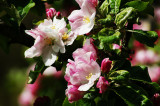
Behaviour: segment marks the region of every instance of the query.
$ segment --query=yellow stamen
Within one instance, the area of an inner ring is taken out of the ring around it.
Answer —
[[[52,45],[53,43],[52,39],[46,38],[44,39],[47,45]]]
[[[52,26],[49,28],[54,29],[55,29],[55,26]]]
[[[68,39],[69,36],[66,32],[63,36],[62,34],[62,39],[64,40]]]
[[[86,75],[86,79],[89,80],[92,76],[94,74],[90,73],[87,77]]]
[[[84,22],[88,24],[89,22],[90,24],[90,20],[88,16],[84,16],[83,21],[86,21]]]

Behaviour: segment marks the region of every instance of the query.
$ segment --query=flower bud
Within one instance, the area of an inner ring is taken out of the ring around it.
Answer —
[[[54,18],[52,17],[56,15],[56,10],[53,8],[49,8],[51,9],[46,9],[46,12],[47,18]]]
[[[104,93],[106,91],[109,84],[108,81],[103,77],[101,75],[97,83],[96,87],[99,88],[100,92],[99,90],[99,93]]]
[[[92,3],[95,8],[98,4],[98,0],[91,0]]]
[[[61,12],[58,11],[56,14],[57,17],[61,17]]]
[[[66,89],[65,93],[68,98],[69,102],[71,103],[75,101],[77,101],[82,98],[83,98],[85,92],[81,91],[78,90],[78,86],[76,86],[69,84],[67,89]]]
[[[117,49],[121,49],[122,47],[117,44],[113,44],[113,48],[114,50]]]
[[[106,58],[102,60],[101,67],[102,72],[104,72],[108,73],[110,71],[112,63],[113,62],[108,59],[110,58]]]

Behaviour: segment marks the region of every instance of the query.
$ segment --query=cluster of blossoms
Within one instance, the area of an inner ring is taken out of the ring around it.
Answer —
[[[78,36],[89,35],[95,24],[96,8],[98,4],[98,0],[75,0],[79,4],[80,10],[73,10],[70,15],[66,19],[61,17],[61,13],[56,11],[54,8],[46,9],[47,20],[45,18],[44,22],[40,23],[37,28],[25,31],[28,35],[32,36],[35,40],[34,44],[32,47],[25,51],[25,57],[28,58],[39,57],[41,56],[45,66],[48,66],[49,73],[53,73],[53,65],[59,58],[60,53],[64,54],[67,51],[66,46],[72,45]],[[84,97],[84,96],[90,89],[95,87],[99,89],[99,93],[104,93],[110,85],[109,72],[112,68],[112,61],[108,58],[103,58],[110,55],[111,53],[106,56],[97,56],[98,52],[96,47],[93,42],[94,40],[88,36],[87,36],[84,43],[82,48],[76,49],[72,54],[73,60],[69,59],[67,65],[64,63],[66,66],[64,79],[68,82],[67,88],[65,91],[66,96],[68,97],[68,101],[71,103],[80,99]],[[120,30],[112,31],[115,29],[109,29],[105,28],[100,31],[105,34],[107,30],[108,35],[102,37],[108,37],[108,40],[100,39],[101,35],[100,33],[96,39],[101,40],[99,48],[105,45],[105,43],[109,44],[112,48],[108,47],[113,51],[118,54],[118,51],[124,52],[124,47],[123,49],[121,43],[117,43],[117,38],[121,42],[120,37]],[[144,64],[148,64],[159,61],[159,56],[150,51],[143,50],[143,51],[136,52],[135,57],[132,62],[133,66],[135,61],[137,64],[138,62]],[[133,29],[137,29],[137,25],[133,25]],[[110,39],[116,40],[110,43]],[[47,71],[44,71],[43,75],[47,74]],[[124,58],[129,60],[131,58],[126,57]],[[102,47],[102,49],[107,48],[107,47]],[[143,47],[145,45],[139,45]],[[113,35],[114,36],[110,36],[110,34]],[[115,36],[116,38],[111,38]],[[124,69],[124,73],[126,72]],[[159,73],[156,74],[160,75]],[[105,4],[108,5],[110,4]],[[117,85],[119,84],[114,84]]]
[[[58,53],[65,53],[66,51],[65,46],[71,45],[77,37],[78,35],[82,35],[86,34],[90,32],[94,26],[95,17],[96,13],[96,7],[98,3],[98,0],[76,0],[79,5],[81,9],[79,10],[74,10],[68,17],[69,23],[71,27],[71,30],[67,29],[66,25],[67,25],[64,19],[65,18],[59,19],[56,18],[61,14],[54,9],[55,8],[46,9],[47,19],[44,20],[44,22],[39,24],[37,28],[25,31],[28,35],[32,36],[35,40],[35,42],[33,46],[27,50],[25,52],[25,57],[28,58],[38,57],[41,56],[45,66],[50,66],[56,61]],[[99,80],[97,84],[97,88],[99,88],[101,93],[105,92],[109,84],[107,80],[103,77],[99,75],[101,75],[101,69],[103,73],[108,73],[111,68],[111,66],[112,62],[107,58],[102,61],[101,68],[100,67],[98,63],[96,62],[97,56],[96,50],[93,43],[92,42],[93,39],[86,39],[86,41],[83,47],[84,48],[80,48],[73,52],[73,57],[74,61],[73,61],[69,59],[68,62],[65,74],[65,78],[68,83],[68,87],[66,91],[66,95],[68,98],[69,102],[77,101],[83,97],[86,91],[87,91],[94,85],[95,81],[99,78]],[[117,49],[117,47],[115,44],[115,49]],[[52,19],[53,16],[53,21]]]

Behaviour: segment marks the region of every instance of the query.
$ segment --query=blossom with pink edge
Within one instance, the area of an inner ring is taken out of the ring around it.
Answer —
[[[80,10],[75,10],[70,14],[68,18],[71,28],[72,31],[78,35],[81,35],[89,33],[92,29],[94,25],[94,21],[96,13],[96,9],[95,8],[92,4],[87,1],[89,0],[84,0],[84,3],[82,5]]]
[[[68,97],[69,102],[71,103],[75,101],[77,101],[82,98],[83,98],[83,97],[85,93],[84,91],[80,91],[78,90],[78,86],[70,85],[69,83],[68,87],[65,92],[67,97]]]
[[[151,50],[138,50],[140,51],[136,51],[135,55],[132,62],[134,65],[134,63],[139,64],[152,64],[157,62],[160,61],[160,56],[155,53]]]
[[[151,66],[153,67],[148,67],[148,72],[150,77],[152,81],[153,82],[159,82],[160,80],[160,67],[158,66]]]
[[[109,72],[112,66],[112,61],[109,60],[109,58],[106,58],[102,60],[101,67],[102,72],[107,73]]]
[[[98,4],[98,0],[76,0],[76,1],[79,5],[81,8],[83,4],[85,1],[88,1],[88,3],[92,4],[95,8]]]
[[[94,40],[90,39],[86,39],[85,43],[83,47],[84,48],[80,48],[73,52],[73,57],[75,60],[75,57],[81,56],[81,55],[86,53],[87,52],[92,52],[91,56],[95,61],[97,57],[97,53],[93,43],[91,42]]]
[[[97,83],[96,87],[99,88],[100,92],[99,90],[99,93],[104,93],[106,91],[109,84],[108,81],[103,77],[101,75]]]
[[[72,85],[79,86],[78,90],[81,91],[86,91],[90,89],[94,84],[94,81],[98,78],[99,78],[101,73],[100,68],[98,64],[94,59],[91,54],[93,53],[91,52],[85,52],[87,53],[83,54],[80,56],[75,57],[75,61],[69,60],[68,61],[69,63],[67,65],[65,78],[68,82],[72,84]]]
[[[65,78],[67,82],[68,81],[71,84],[77,86],[79,86],[78,90],[81,91],[86,91],[90,89],[90,86],[91,88],[94,84],[94,81],[98,78],[99,78],[101,73],[100,68],[100,67],[96,61],[95,62],[96,58],[96,52],[92,44],[91,45],[91,41],[89,44],[89,40],[86,40],[86,42],[84,46],[84,48],[80,48],[73,52],[73,55],[74,61],[73,61],[69,59],[68,61],[69,63],[67,65]]]
[[[46,14],[47,18],[54,18],[52,17],[56,15],[56,10],[53,8],[48,8],[50,9],[46,9]]]
[[[53,22],[50,18],[49,20],[45,19],[43,23],[42,23],[35,29],[28,30],[24,31],[29,35],[32,36],[35,40],[35,42],[33,46],[27,50],[25,52],[25,57],[27,58],[31,58],[35,57],[42,56],[43,61],[47,67],[53,64],[57,58],[57,54],[58,52],[65,53],[65,45],[71,45],[76,38],[76,36],[73,32],[69,32],[68,34],[68,29],[66,27],[66,23],[64,19],[65,18],[59,19],[61,20],[55,18],[54,16]]]

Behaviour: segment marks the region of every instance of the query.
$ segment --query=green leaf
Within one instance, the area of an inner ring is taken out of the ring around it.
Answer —
[[[64,101],[62,106],[76,106],[76,104],[75,103],[77,102],[70,103],[69,102],[67,96]]]
[[[109,4],[108,0],[105,0],[102,4],[99,9],[100,9],[100,11],[101,15],[105,17],[106,16],[107,16],[109,9]]]
[[[22,10],[21,15],[20,13],[21,18],[21,22],[27,14],[31,8],[35,6],[35,3],[31,0],[30,1]]]
[[[115,22],[118,28],[120,29],[125,26],[128,21],[128,20],[133,18],[135,14],[135,9],[133,7],[130,7],[126,8],[118,14],[116,16]]]
[[[113,22],[114,21],[112,16],[111,15],[107,15],[105,19],[102,19],[98,20],[99,23],[103,25],[106,25],[107,26],[111,24],[111,22]]]
[[[146,9],[149,3],[150,2],[144,2],[139,0],[135,0],[135,1],[128,2],[125,4],[129,7],[132,7],[138,10],[138,11],[142,11]]]
[[[146,81],[144,82],[148,81],[146,82],[151,82],[151,80],[149,76],[147,67],[143,66],[133,66],[129,72],[130,72],[130,79],[133,79],[139,81]]]
[[[121,0],[109,0],[109,2],[111,10],[110,12],[111,14],[115,14],[119,12],[119,8],[121,3]]]
[[[10,20],[14,21],[17,25],[18,26],[20,26],[21,20],[21,18],[18,11],[14,5],[12,4],[10,8],[8,7],[4,8],[8,15],[10,16]]]
[[[110,80],[116,82],[124,82],[128,81],[129,77],[129,72],[125,70],[117,70],[119,71],[115,71],[110,74],[109,77]]]
[[[110,44],[114,43],[118,43],[120,38],[121,33],[118,31],[115,32],[114,30],[105,28],[101,30],[98,34],[98,38],[100,41],[100,43],[99,48],[102,49],[103,49],[103,48],[107,50],[111,49]]]
[[[33,84],[36,80],[38,76],[40,73],[43,74],[44,70],[47,68],[44,64],[42,60],[43,59],[38,59],[38,61],[36,65],[35,66],[34,71],[31,70],[29,74],[29,77],[28,84]]]
[[[118,95],[125,101],[128,106],[152,106],[152,102],[150,100],[147,96],[147,93],[141,88],[133,84],[129,84],[125,86],[121,86],[113,88],[113,91]]]
[[[134,30],[133,32],[132,30],[134,38],[138,41],[142,43],[147,45],[148,46],[153,47],[154,46],[154,42],[158,39],[158,34],[154,31],[146,31],[138,30]]]

